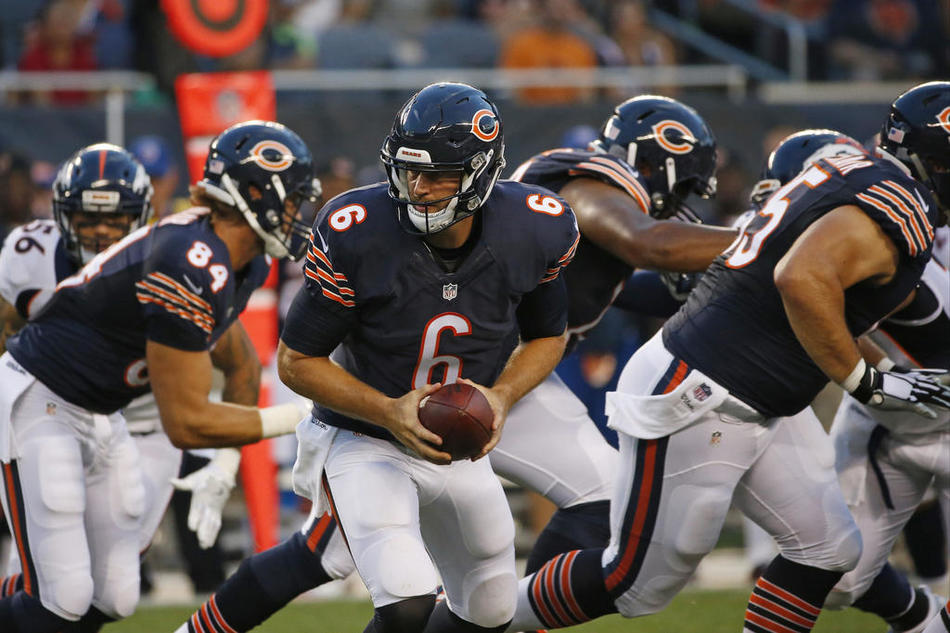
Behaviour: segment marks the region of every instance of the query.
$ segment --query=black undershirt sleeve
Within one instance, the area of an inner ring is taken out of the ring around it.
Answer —
[[[345,337],[356,320],[357,312],[354,308],[333,309],[324,298],[313,295],[308,287],[304,286],[298,291],[288,312],[280,339],[293,350],[311,357],[327,357]]]

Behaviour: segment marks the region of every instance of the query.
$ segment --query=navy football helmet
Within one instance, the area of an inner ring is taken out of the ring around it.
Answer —
[[[649,187],[651,195],[651,216],[666,219],[676,213],[689,193],[695,193],[707,199],[716,194],[716,141],[709,127],[694,109],[673,99],[659,96],[647,95],[632,98],[620,104],[602,126],[599,138],[590,145],[594,150],[614,154],[642,173]]]
[[[819,159],[843,153],[866,154],[864,147],[856,140],[849,136],[831,129],[807,129],[792,134],[783,139],[769,155],[760,180],[754,185],[750,197],[751,204],[757,208],[761,207],[770,196],[783,185],[791,180],[807,167]]]
[[[82,265],[117,240],[80,234],[83,227],[105,224],[121,229],[123,236],[145,224],[151,212],[150,200],[153,190],[150,179],[141,163],[123,148],[109,143],[98,143],[80,149],[61,166],[52,186],[53,200],[53,215],[61,233],[69,257],[78,265]]]
[[[938,203],[946,216],[950,219],[950,81],[933,81],[916,86],[899,96],[891,106],[890,113],[881,132],[880,149],[894,156],[908,167],[916,179],[924,184],[933,192]]]
[[[313,159],[309,148],[297,134],[279,123],[254,120],[237,124],[225,130],[212,141],[204,169],[204,176],[197,184],[198,188],[214,199],[239,210],[251,227],[264,243],[266,253],[276,258],[300,259],[307,248],[311,226],[321,189],[320,181],[315,177]]]
[[[380,158],[386,169],[390,185],[389,194],[397,203],[400,225],[409,232],[416,234],[431,234],[442,230],[473,214],[485,203],[505,163],[502,123],[497,108],[482,91],[462,83],[437,83],[425,87],[410,98],[398,112],[391,131],[380,150]],[[410,196],[409,171],[441,172],[456,172],[460,178],[457,192],[439,200],[425,202],[413,201]],[[449,201],[443,209],[429,212],[428,208],[440,206]]]

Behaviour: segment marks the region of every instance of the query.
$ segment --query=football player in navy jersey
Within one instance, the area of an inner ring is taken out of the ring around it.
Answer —
[[[915,409],[950,405],[950,390],[922,374],[883,373],[864,361],[854,338],[906,302],[929,260],[938,206],[950,202],[943,178],[946,174],[946,133],[940,122],[950,83],[919,85],[894,103],[906,118],[901,126],[885,125],[884,138],[900,138],[901,150],[885,144],[877,158],[841,144],[841,152],[820,158],[773,194],[735,243],[714,261],[681,310],[628,363],[607,403],[609,425],[620,433],[621,473],[611,503],[611,542],[606,549],[572,552],[549,561],[539,572],[521,581],[514,628],[556,628],[616,611],[630,618],[660,611],[685,584],[699,562],[716,543],[730,500],[767,530],[779,544],[780,552],[757,582],[746,612],[745,631],[811,630],[829,591],[859,560],[862,540],[835,478],[831,443],[807,406],[830,378],[860,401],[876,407]],[[904,112],[900,105],[911,100],[919,106]]]
[[[80,149],[61,169],[53,186],[53,220],[37,220],[12,231],[0,253],[0,313],[11,312],[2,322],[11,335],[46,306],[59,282],[77,272],[89,260],[144,223],[149,213],[149,180],[141,176],[142,165],[126,150],[111,144],[99,143]],[[135,399],[122,412],[139,454],[145,495],[144,512],[138,549],[145,552],[162,518],[173,489],[171,480],[178,475],[182,454],[164,435],[153,395],[149,393]],[[211,463],[188,475],[180,484],[192,488],[190,523],[202,547],[209,547],[216,538],[221,519],[221,511],[234,484],[234,476],[241,454],[235,449],[219,449]],[[258,401],[260,363],[239,321],[214,344],[212,362],[224,375],[223,401],[252,405]],[[23,575],[19,573],[19,559],[13,550],[7,578],[0,580],[0,599],[23,588]],[[98,194],[103,200],[118,192],[119,203],[94,204],[86,192]],[[81,620],[88,631],[92,618],[103,617],[92,609]],[[0,339],[0,354],[6,347]]]
[[[578,242],[577,226],[568,204],[545,189],[514,182],[496,182],[505,160],[502,124],[495,106],[482,92],[465,84],[439,83],[420,90],[400,110],[380,152],[390,182],[349,191],[326,204],[315,222],[306,268],[307,282],[288,314],[278,353],[280,376],[292,389],[316,402],[312,419],[301,424],[294,486],[321,506],[328,504],[374,602],[375,614],[366,631],[500,631],[506,628],[515,607],[514,529],[506,499],[485,455],[498,443],[508,409],[553,370],[564,351],[567,308],[561,269],[569,263]],[[442,439],[419,424],[419,402],[442,384],[468,380],[485,394],[495,414],[491,439],[473,460],[453,461],[439,447]],[[430,618],[440,575],[449,608]],[[314,545],[327,534],[313,532]]]
[[[695,110],[669,98],[647,96],[620,103],[605,124],[594,150],[550,150],[534,157],[515,171],[515,178],[559,193],[572,207],[577,205],[581,236],[574,264],[560,274],[567,279],[569,332],[578,337],[595,325],[615,297],[624,297],[626,309],[641,310],[645,301],[638,290],[617,294],[635,265],[684,272],[704,269],[736,236],[736,231],[662,219],[682,210],[683,199],[692,192],[709,197],[715,190],[715,139]],[[492,468],[499,475],[546,496],[559,508],[529,555],[527,570],[531,572],[556,553],[605,544],[609,535],[609,494],[617,470],[618,454],[602,437],[578,400],[554,373],[511,408],[503,436],[489,455]],[[246,560],[232,577],[179,629],[181,633],[203,632],[205,613],[220,625],[238,631],[249,631],[296,596],[331,579],[346,577],[354,567],[332,519],[312,513],[303,529],[282,544]],[[632,157],[628,145],[633,141],[639,148],[633,161],[653,178],[649,180],[625,161]],[[348,222],[346,214],[356,210],[355,221],[362,221],[358,207],[342,212],[336,222]],[[673,303],[667,295],[662,303]]]
[[[317,194],[310,151],[296,134],[276,123],[248,122],[225,130],[211,145],[204,178],[194,192],[201,206],[138,229],[95,256],[76,273],[60,282],[46,307],[9,340],[0,364],[0,454],[4,483],[0,497],[15,540],[23,575],[23,590],[0,601],[0,630],[47,632],[85,628],[78,621],[92,607],[111,619],[130,616],[139,597],[138,559],[144,495],[139,458],[120,412],[132,399],[153,389],[164,429],[179,448],[243,444],[292,430],[301,415],[295,404],[268,408],[207,401],[211,377],[210,347],[230,331],[253,290],[262,283],[269,269],[263,253],[278,257],[301,257],[307,245],[308,223],[302,219]],[[64,166],[61,202],[72,197],[71,181],[92,170],[92,185],[78,191],[76,205],[83,212],[115,211],[142,197],[143,169],[116,179],[111,171],[110,154],[104,147],[90,160]],[[97,247],[70,233],[71,223],[63,232],[81,251]]]
[[[893,631],[919,633],[942,605],[926,588],[912,589],[905,577],[885,562],[895,539],[931,482],[945,496],[950,494],[950,462],[944,457],[950,453],[950,410],[934,408],[935,419],[924,419],[914,411],[885,411],[863,404],[846,394],[836,415],[831,434],[835,448],[836,466],[844,495],[862,535],[863,547],[858,566],[844,575],[829,595],[824,607],[833,608],[851,605],[880,616],[892,625]],[[927,265],[910,304],[883,320],[876,330],[858,340],[863,357],[879,369],[909,373],[922,367],[950,367],[950,318],[948,314],[950,283],[946,270],[933,256]],[[768,158],[762,179],[753,187],[752,202],[756,213],[774,192],[798,175],[819,153],[834,155],[843,143],[864,151],[857,141],[834,130],[803,130],[784,138]],[[947,380],[947,371],[924,369],[931,377]],[[928,93],[919,91],[915,96],[922,99]],[[908,107],[904,102],[894,112]]]

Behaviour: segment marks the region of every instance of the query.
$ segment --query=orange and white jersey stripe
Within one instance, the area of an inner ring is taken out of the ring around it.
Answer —
[[[906,250],[911,256],[915,256],[927,250],[933,242],[934,231],[929,221],[923,202],[915,194],[893,180],[884,180],[855,195],[857,199],[879,211],[900,230]]]
[[[304,271],[307,278],[319,285],[323,296],[336,302],[347,308],[355,307],[355,293],[349,285],[349,281],[345,275],[334,270],[333,264],[325,252],[315,243],[312,234],[308,251]]]
[[[142,304],[151,303],[162,307],[168,312],[197,326],[209,336],[212,332],[215,322],[212,306],[198,295],[188,290],[185,286],[166,274],[159,272],[153,272],[135,284],[137,301]]]

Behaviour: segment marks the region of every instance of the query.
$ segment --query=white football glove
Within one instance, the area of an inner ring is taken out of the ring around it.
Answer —
[[[895,366],[890,371],[880,371],[866,364],[864,373],[857,388],[851,392],[856,399],[872,407],[884,410],[907,410],[931,419],[938,417],[933,407],[950,408],[950,387],[946,384],[948,380],[948,371],[943,369],[913,369],[909,370]]]
[[[222,522],[222,511],[235,484],[235,478],[240,460],[240,450],[232,448],[219,449],[207,465],[183,478],[172,478],[171,483],[177,490],[190,490],[192,495],[187,522],[188,528],[196,533],[199,546],[203,549],[209,549],[216,541]]]

